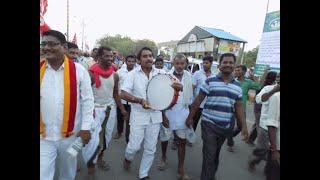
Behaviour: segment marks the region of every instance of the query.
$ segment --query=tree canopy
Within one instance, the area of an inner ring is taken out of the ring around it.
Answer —
[[[133,40],[129,37],[125,36],[122,36],[118,34],[114,36],[106,35],[98,40],[97,39],[97,44],[100,46],[106,46],[118,51],[119,52],[124,56],[131,55],[136,55],[140,49],[146,46],[152,49],[154,56],[156,56],[158,50],[155,42],[151,40],[146,39],[140,40]]]

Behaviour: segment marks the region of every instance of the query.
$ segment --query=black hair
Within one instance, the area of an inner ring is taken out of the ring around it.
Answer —
[[[221,60],[222,61],[224,57],[233,57],[235,63],[236,61],[236,56],[232,53],[225,53],[221,55],[219,60],[219,64],[221,64]]]
[[[269,71],[266,76],[264,81],[263,86],[271,85],[275,82],[277,74],[277,73],[273,71]]]
[[[97,54],[97,56],[101,57],[103,55],[103,51],[105,50],[108,51],[112,51],[112,49],[108,47],[102,46],[101,45],[98,49]]]
[[[151,52],[153,57],[153,51],[148,47],[144,47],[138,52],[137,57],[139,60],[140,60],[142,52],[142,51],[147,50]]]
[[[79,49],[77,45],[76,44],[71,42],[67,42],[67,45],[68,49],[75,48],[75,49]]]
[[[179,53],[175,55],[173,59],[173,61],[176,59],[185,59],[187,64],[188,64],[188,60],[184,54],[181,54]]]
[[[211,64],[213,61],[213,57],[211,56],[206,56],[201,60],[205,61],[205,60],[210,62]]]
[[[64,34],[60,32],[55,30],[47,30],[49,31],[45,31],[43,34],[43,36],[52,36],[56,38],[60,41],[61,44],[65,44],[66,43],[66,39],[64,35],[62,35]]]
[[[247,71],[247,67],[244,65],[239,65],[235,67],[237,68],[241,68],[244,73]]]
[[[125,57],[126,62],[128,59],[129,58],[135,59],[136,61],[136,59],[135,55],[129,55]]]
[[[86,52],[82,54],[84,55],[82,56],[86,57],[90,57],[90,54]]]
[[[92,51],[98,50],[98,48],[93,48]]]
[[[157,57],[155,61],[156,62],[164,62],[164,60],[162,58],[158,57]]]

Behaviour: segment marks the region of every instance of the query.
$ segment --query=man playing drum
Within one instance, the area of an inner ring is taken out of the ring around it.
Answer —
[[[174,57],[173,62],[174,70],[170,72],[170,75],[176,79],[180,83],[183,85],[183,91],[179,92],[179,96],[177,102],[177,104],[170,109],[166,110],[164,116],[164,121],[164,125],[168,127],[169,126],[170,130],[175,131],[177,137],[178,151],[178,168],[177,175],[178,179],[187,180],[192,179],[184,173],[185,146],[186,144],[186,133],[187,127],[185,123],[187,118],[189,114],[189,106],[192,102],[192,95],[193,91],[192,86],[192,77],[190,73],[183,68],[186,66],[186,57],[182,54],[178,54]],[[166,152],[168,144],[168,141],[164,141],[161,143],[162,151],[162,157],[159,166],[158,166],[160,170],[164,170],[167,164],[166,159]],[[170,125],[165,124],[168,120]]]
[[[162,70],[159,70],[152,67],[153,59],[153,54],[151,49],[147,47],[143,47],[139,52],[137,56],[141,63],[141,67],[136,68],[128,73],[127,77],[124,82],[123,86],[121,88],[121,97],[125,100],[132,103],[131,107],[130,122],[130,130],[129,141],[126,148],[125,153],[125,158],[123,166],[127,171],[130,167],[131,161],[133,160],[136,153],[140,148],[141,143],[144,139],[144,150],[139,170],[139,179],[149,179],[148,173],[152,164],[156,150],[157,140],[160,128],[160,124],[162,121],[162,115],[161,111],[151,109],[150,105],[146,100],[146,91],[148,83],[151,79],[153,77],[159,74],[162,74],[166,73]],[[176,90],[182,89],[181,85],[177,83],[174,83],[173,86]]]

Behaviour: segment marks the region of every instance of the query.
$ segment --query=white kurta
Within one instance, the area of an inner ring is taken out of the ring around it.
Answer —
[[[142,178],[147,176],[152,164],[156,150],[157,139],[159,134],[160,126],[161,121],[162,123],[162,114],[160,111],[149,109],[144,109],[141,105],[136,103],[132,103],[131,107],[130,120],[130,130],[129,141],[125,151],[125,159],[132,161],[136,153],[140,148],[141,143],[144,139],[144,150],[139,170],[139,177]],[[121,90],[125,91],[137,97],[146,99],[146,90],[148,82],[150,81],[152,77],[158,74],[164,74],[164,71],[153,68],[151,72],[149,77],[147,77],[140,67],[138,67],[128,73]]]
[[[40,106],[46,133],[46,138],[40,138],[40,180],[52,180],[54,176],[56,164],[59,169],[59,180],[70,180],[74,179],[76,174],[77,158],[70,156],[65,150],[74,142],[76,138],[75,136],[78,131],[83,130],[90,130],[93,122],[93,108],[94,106],[93,95],[90,83],[90,78],[88,72],[81,65],[76,63],[77,89],[77,105],[74,129],[73,128],[74,135],[67,138],[61,137],[61,126],[63,121],[64,101],[64,64],[56,71],[48,64],[46,68],[40,89]]]

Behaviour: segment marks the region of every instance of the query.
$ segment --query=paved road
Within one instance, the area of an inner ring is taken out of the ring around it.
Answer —
[[[217,180],[260,180],[265,179],[263,175],[263,168],[265,164],[264,161],[258,165],[255,173],[248,172],[247,167],[247,160],[253,149],[241,140],[241,136],[235,137],[235,152],[232,153],[227,150],[226,143],[223,145],[220,156],[220,163],[217,175]],[[102,171],[97,169],[95,173],[95,180],[133,180],[137,179],[138,170],[142,154],[142,150],[137,154],[129,172],[124,171],[122,167],[122,163],[124,156],[124,150],[126,145],[124,136],[118,140],[113,139],[110,143],[110,148],[105,153],[105,160],[111,165],[111,169],[108,171]],[[185,164],[186,172],[195,180],[199,180],[200,178],[202,159],[202,144],[200,128],[198,128],[196,132],[198,136],[196,143],[191,147],[187,147],[186,152]],[[157,150],[154,162],[149,174],[152,180],[176,180],[177,156],[177,152],[168,148],[168,168],[164,171],[159,171],[156,166],[159,160],[161,153],[160,143],[158,143]],[[248,128],[251,128],[253,120],[253,114],[252,105],[247,105],[247,114]],[[87,171],[85,165],[82,164],[81,171],[77,173],[76,180],[87,180]]]

